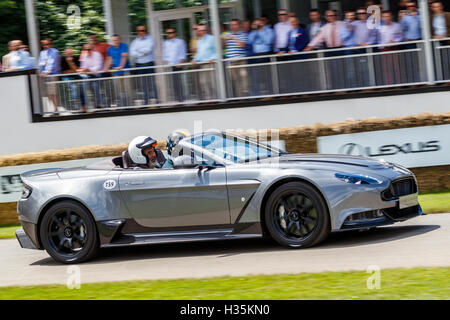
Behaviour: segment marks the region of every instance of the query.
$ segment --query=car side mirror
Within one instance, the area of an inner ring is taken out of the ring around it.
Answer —
[[[174,169],[182,169],[197,168],[198,166],[198,164],[193,163],[193,159],[190,156],[184,155],[174,158],[173,161],[173,165]]]

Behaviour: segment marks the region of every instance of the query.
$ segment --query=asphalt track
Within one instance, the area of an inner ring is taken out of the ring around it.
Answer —
[[[382,269],[403,267],[450,266],[450,214],[433,214],[415,218],[403,223],[362,232],[356,231],[334,233],[322,244],[313,248],[298,250],[284,249],[265,239],[238,240],[143,246],[128,248],[114,248],[102,250],[99,257],[92,261],[78,265],[82,283],[93,282],[154,279],[197,278],[224,276],[335,271],[366,270],[370,265],[375,265]],[[0,286],[47,284],[66,284],[71,271],[67,266],[56,263],[44,251],[21,249],[16,240],[0,240]]]

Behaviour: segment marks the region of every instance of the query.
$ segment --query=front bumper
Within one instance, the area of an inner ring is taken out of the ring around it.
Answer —
[[[19,228],[15,233],[17,239],[19,243],[22,248],[31,249],[38,249],[31,240],[22,228]]]
[[[372,214],[374,218],[352,220],[350,215],[344,222],[342,226],[341,230],[358,229],[368,228],[392,224],[403,221],[422,215],[423,213],[420,205],[416,205],[405,209],[399,209],[398,206],[391,208],[355,214],[356,215]]]

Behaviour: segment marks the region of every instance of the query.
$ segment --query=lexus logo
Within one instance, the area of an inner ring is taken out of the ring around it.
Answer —
[[[442,149],[441,148],[438,141],[429,141],[427,142],[409,143],[405,143],[401,145],[391,144],[383,145],[377,148],[373,148],[368,146],[363,146],[359,144],[353,143],[348,143],[343,145],[339,148],[338,153],[348,155],[373,157],[395,155],[401,153],[405,154],[409,154],[431,152],[436,152]]]
[[[364,147],[358,144],[352,143],[347,143],[339,148],[339,154],[353,155],[356,156],[365,156]]]

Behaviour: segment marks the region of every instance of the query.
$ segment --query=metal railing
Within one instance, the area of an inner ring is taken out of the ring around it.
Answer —
[[[432,40],[434,52],[435,67],[436,77],[436,82],[450,82],[450,37],[445,39],[434,39]]]
[[[428,84],[425,60],[424,40],[381,45],[323,50],[280,55],[276,54],[224,60],[227,97],[227,101],[269,97],[336,92]],[[47,77],[41,86],[44,99],[42,114],[55,113],[55,104],[59,112],[86,112],[127,108],[156,107],[205,103],[211,103],[219,101],[217,78],[214,64],[210,63],[199,64],[186,63],[178,65],[164,65],[151,67],[126,69],[121,71],[113,70],[106,72],[82,74],[64,74]],[[437,82],[450,81],[450,45],[449,39],[433,40]]]
[[[41,79],[41,84],[43,100],[43,114],[49,114],[56,113],[56,107],[59,113],[90,112],[128,108],[153,107],[164,105],[191,104],[217,102],[217,88],[214,65],[210,63],[200,63],[195,65],[191,64],[170,65],[114,70],[83,74],[73,73],[54,75]]]

